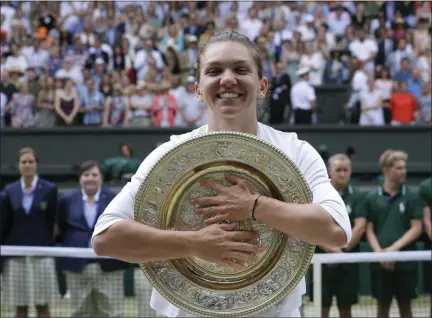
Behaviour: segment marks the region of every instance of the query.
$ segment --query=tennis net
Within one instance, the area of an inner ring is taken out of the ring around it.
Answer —
[[[152,287],[138,266],[132,265],[126,270],[103,272],[97,263],[90,263],[81,274],[61,270],[62,259],[92,259],[97,260],[101,258],[95,255],[92,249],[77,248],[45,247],[1,246],[2,263],[1,306],[0,317],[15,317],[18,311],[25,311],[28,304],[28,317],[37,317],[37,310],[43,311],[48,309],[43,306],[35,306],[49,303],[48,307],[51,317],[69,317],[73,315],[84,317],[112,316],[119,317],[162,317],[151,309],[149,304]],[[322,305],[326,298],[327,283],[322,276],[329,264],[358,264],[359,295],[357,304],[352,307],[353,317],[377,317],[377,303],[371,295],[372,285],[376,283],[371,274],[373,266],[381,262],[414,263],[417,275],[416,295],[412,302],[413,317],[430,317],[430,297],[426,290],[426,280],[423,270],[424,264],[431,263],[431,251],[376,253],[315,254],[306,278],[308,287],[308,291],[304,298],[302,317],[320,317]],[[330,309],[330,317],[339,317],[335,298]],[[390,308],[390,317],[400,317],[395,301]],[[91,286],[96,286],[95,290],[91,290]]]

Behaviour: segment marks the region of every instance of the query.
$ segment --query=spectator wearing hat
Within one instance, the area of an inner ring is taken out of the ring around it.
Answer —
[[[127,121],[131,127],[152,127],[152,119],[150,113],[152,107],[153,101],[153,95],[150,91],[145,81],[139,81],[135,88],[135,91],[129,99],[129,103],[126,103],[126,107]]]
[[[186,49],[182,52],[180,52],[179,57],[180,61],[180,65],[182,73],[189,75],[193,73],[195,71],[197,58],[198,56],[198,38],[194,35],[188,35],[185,37],[186,41]]]
[[[177,115],[178,109],[177,101],[173,95],[169,93],[171,86],[170,82],[164,81],[160,85],[157,93],[154,98],[151,110],[151,114],[153,121],[153,125],[156,127],[175,127],[175,120]]]
[[[10,47],[10,53],[7,58],[6,58],[4,67],[7,71],[12,69],[19,70],[22,74],[23,72],[24,74],[28,67],[28,65],[26,57],[20,53],[18,45],[16,43],[12,43]]]
[[[120,84],[115,84],[113,87],[113,92],[112,96],[107,97],[104,108],[103,127],[109,127],[122,126],[128,124],[128,116],[125,116],[126,111],[127,107],[127,99]]]
[[[197,80],[194,76],[188,76],[186,80],[185,89],[184,93],[179,95],[176,100],[178,105],[178,111],[176,116],[175,125],[183,127],[195,127],[200,126],[206,124],[206,108],[205,104],[197,99],[194,85]]]
[[[299,81],[292,86],[290,94],[291,99],[291,103],[294,113],[294,124],[312,124],[313,117],[316,107],[316,96],[315,91],[313,87],[309,82],[309,78],[310,68],[302,68],[297,71],[296,75],[299,77]]]
[[[78,85],[83,84],[83,76],[82,72],[79,67],[75,66],[73,66],[73,60],[71,56],[66,56],[63,61],[62,66],[62,68],[58,70],[55,74],[55,77],[61,79],[68,78],[72,79],[75,84]]]

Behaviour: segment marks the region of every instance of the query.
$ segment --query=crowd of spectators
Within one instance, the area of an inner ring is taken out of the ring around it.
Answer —
[[[291,88],[298,80],[297,69],[309,68],[308,82],[314,87],[324,85],[346,85],[352,88],[352,96],[343,106],[354,114],[351,119],[354,123],[379,125],[387,123],[400,124],[431,121],[431,44],[430,33],[432,4],[428,2],[388,1],[361,2],[356,1],[290,2],[229,1],[221,2],[191,1],[187,2],[119,1],[100,2],[92,1],[22,1],[1,1],[0,57],[1,71],[0,89],[1,126],[23,127],[86,126],[119,127],[148,127],[197,126],[206,123],[206,107],[194,97],[195,67],[198,45],[219,31],[235,30],[246,35],[260,46],[264,63],[264,75],[271,79],[271,94],[262,121],[269,121],[271,107],[283,109],[282,121],[288,122],[291,104]]]

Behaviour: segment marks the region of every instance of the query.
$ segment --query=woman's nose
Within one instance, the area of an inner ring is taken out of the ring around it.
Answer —
[[[235,75],[233,71],[229,69],[227,69],[222,73],[221,80],[221,85],[232,85],[236,84],[236,80]]]

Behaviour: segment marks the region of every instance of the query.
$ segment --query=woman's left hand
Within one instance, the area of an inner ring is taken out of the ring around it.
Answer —
[[[200,181],[200,185],[213,190],[216,192],[216,196],[206,197],[194,198],[191,203],[202,206],[208,206],[210,207],[197,208],[195,211],[196,214],[202,215],[209,217],[205,222],[208,224],[212,224],[227,220],[232,221],[240,221],[250,219],[254,203],[258,196],[249,182],[240,178],[229,175],[224,176],[233,186],[225,186],[208,179],[204,179]]]

